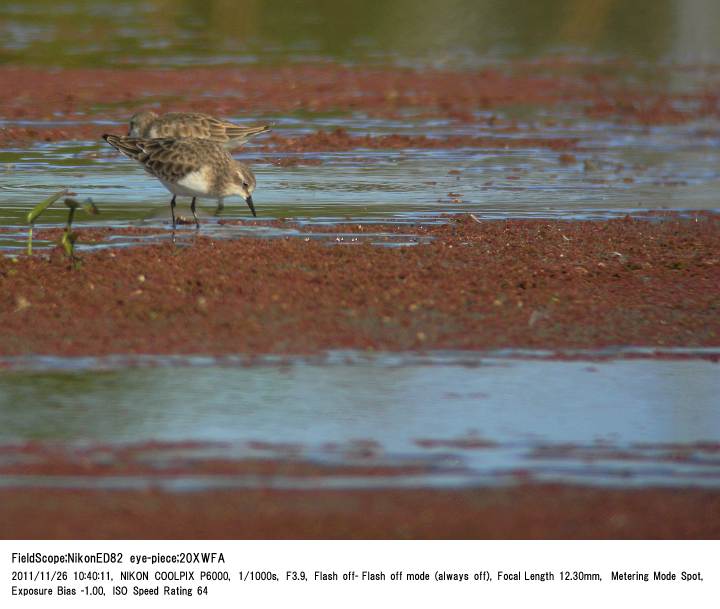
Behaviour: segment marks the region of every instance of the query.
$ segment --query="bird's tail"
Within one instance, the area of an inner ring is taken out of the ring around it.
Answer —
[[[105,134],[101,137],[108,143],[123,154],[130,158],[137,160],[145,151],[140,138],[135,138],[123,136],[119,136],[110,134]]]
[[[225,123],[225,133],[228,139],[228,144],[234,146],[239,146],[243,144],[248,140],[256,135],[270,131],[273,127],[270,124],[248,127],[241,126],[229,123]]]

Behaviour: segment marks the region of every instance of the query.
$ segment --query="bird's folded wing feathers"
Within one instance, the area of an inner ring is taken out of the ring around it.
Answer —
[[[243,143],[253,136],[270,130],[270,125],[253,126],[249,127],[237,125],[233,123],[219,120],[212,117],[208,117],[203,123],[205,130],[203,137],[220,143],[226,143],[230,142],[238,145]]]
[[[103,135],[105,140],[123,154],[139,162],[151,173],[163,179],[176,180],[194,171],[200,170],[203,164],[202,157],[190,154],[183,154],[186,143],[181,140],[170,138],[148,139],[109,135]]]
[[[122,153],[131,158],[137,160],[142,160],[143,155],[153,156],[156,154],[162,154],[167,151],[171,151],[176,141],[172,138],[147,139],[106,134],[102,136],[108,143]]]
[[[105,134],[101,137],[108,143],[122,153],[130,158],[138,160],[140,156],[145,152],[141,144],[142,140],[138,138],[134,138],[109,134]]]

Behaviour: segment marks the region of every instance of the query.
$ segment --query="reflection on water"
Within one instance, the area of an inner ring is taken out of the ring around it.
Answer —
[[[360,440],[379,449],[374,458],[385,464],[432,463],[434,458],[451,469],[453,484],[526,471],[536,479],[608,484],[720,485],[720,467],[715,448],[720,441],[720,413],[716,407],[720,386],[717,363],[699,360],[622,360],[598,363],[486,358],[470,355],[433,358],[433,365],[402,357],[365,357],[346,364],[341,357],[325,364],[300,361],[258,366],[216,365],[124,368],[102,372],[7,372],[0,374],[0,444],[36,441],[67,444],[135,444],[151,441],[207,443],[219,445],[219,457],[258,457],[257,445],[263,445],[263,456],[288,456],[283,450],[273,455],[273,446],[292,447],[295,458],[338,464],[353,464],[352,450],[345,457],[327,446],[352,446]],[[685,460],[671,459],[665,445],[684,452]]]
[[[416,61],[446,64],[478,64],[490,56],[535,55],[558,51],[577,51],[593,54],[633,56],[643,59],[717,60],[720,55],[720,5],[713,0],[498,0],[358,0],[335,2],[324,0],[136,0],[120,3],[85,0],[70,0],[59,3],[53,0],[6,1],[0,7],[0,35],[3,40],[0,62],[77,65],[228,63],[326,58],[360,61]]]

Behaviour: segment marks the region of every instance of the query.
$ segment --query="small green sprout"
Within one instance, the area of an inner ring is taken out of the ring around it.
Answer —
[[[72,231],[72,225],[76,210],[81,208],[89,215],[95,215],[99,214],[99,210],[92,200],[88,199],[82,203],[79,202],[71,196],[65,196],[64,203],[69,210],[67,221],[61,238],[60,243],[67,256],[75,260],[74,250],[75,244],[78,238],[78,233]],[[67,195],[74,195],[67,188],[49,197],[39,204],[28,213],[27,220],[30,225],[28,239],[28,246],[27,251],[28,255],[32,255],[32,238],[34,223],[47,209],[61,197]]]
[[[29,226],[27,251],[28,255],[32,255],[32,244],[34,223],[42,213],[48,209],[51,205],[61,197],[69,194],[69,189],[64,189],[47,198],[30,211],[27,216],[27,221]]]

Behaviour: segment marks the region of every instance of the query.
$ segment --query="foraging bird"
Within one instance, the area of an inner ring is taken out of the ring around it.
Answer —
[[[203,113],[168,113],[161,116],[151,111],[143,111],[131,116],[128,137],[149,138],[193,138],[206,139],[220,143],[229,148],[241,147],[247,140],[256,135],[271,130],[271,125],[263,125],[248,127],[240,126],[230,122],[223,121]]]
[[[257,181],[249,167],[233,159],[222,145],[213,141],[195,138],[169,138],[149,139],[120,136],[106,134],[102,137],[112,146],[126,156],[139,162],[147,172],[157,178],[174,195],[170,201],[173,227],[176,227],[175,210],[176,196],[187,196],[192,197],[191,209],[197,228],[200,224],[195,210],[196,198],[217,199],[219,209],[223,209],[223,198],[235,195],[243,196],[252,213],[256,217],[252,196]]]

